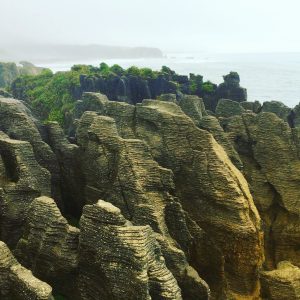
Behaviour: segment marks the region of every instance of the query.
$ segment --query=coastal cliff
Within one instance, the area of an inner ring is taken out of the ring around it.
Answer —
[[[300,234],[299,227],[300,205],[300,126],[298,108],[290,109],[277,102],[246,102],[246,89],[240,87],[238,74],[233,72],[224,77],[224,83],[214,88],[210,98],[204,93],[201,99],[197,93],[182,93],[184,87],[192,88],[193,76],[174,85],[174,90],[166,88],[173,81],[159,76],[150,80],[139,79],[148,89],[149,94],[141,94],[137,83],[136,89],[128,76],[125,86],[136,92],[140,98],[130,98],[133,94],[119,93],[114,84],[110,89],[114,94],[102,94],[95,88],[97,80],[109,85],[111,79],[80,77],[80,97],[68,113],[68,121],[64,129],[55,121],[42,122],[37,118],[30,99],[22,96],[23,101],[0,95],[0,299],[8,300],[21,299],[73,299],[77,300],[120,299],[201,299],[300,299]],[[27,96],[14,84],[13,95]],[[165,82],[158,93],[157,82]]]

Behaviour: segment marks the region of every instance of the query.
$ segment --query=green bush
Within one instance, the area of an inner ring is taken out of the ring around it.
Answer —
[[[214,85],[209,81],[205,82],[204,82],[202,86],[202,89],[204,93],[212,93],[214,90]]]

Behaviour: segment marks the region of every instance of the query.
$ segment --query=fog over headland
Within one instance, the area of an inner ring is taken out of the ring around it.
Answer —
[[[166,51],[245,52],[278,52],[282,51],[293,52],[300,51],[300,38],[299,34],[300,20],[298,16],[300,8],[300,0],[288,0],[284,1],[276,0],[188,0],[184,1],[178,0],[115,0],[111,1],[97,0],[53,0],[49,1],[33,0],[0,0],[2,26],[0,26],[0,33],[1,41],[0,50],[11,48],[15,45],[56,44],[79,44],[83,45],[94,44],[126,46],[139,46],[156,47]]]

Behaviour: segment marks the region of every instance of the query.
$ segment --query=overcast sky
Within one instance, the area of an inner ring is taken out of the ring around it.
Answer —
[[[0,0],[1,21],[0,32],[0,46],[9,43],[23,42],[34,43],[102,44],[128,46],[151,46],[158,47],[164,50],[180,50],[191,51],[195,50],[221,52],[243,52],[300,51],[300,0],[155,0],[11,0]]]

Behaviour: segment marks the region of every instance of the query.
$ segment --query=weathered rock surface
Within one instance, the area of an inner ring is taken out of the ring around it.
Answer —
[[[220,99],[216,108],[216,116],[226,118],[237,115],[241,115],[245,110],[240,104],[239,102],[227,99]]]
[[[288,116],[289,116],[291,112],[291,108],[288,107],[281,102],[279,101],[267,101],[263,103],[261,110],[263,112],[270,112],[274,113],[280,118],[286,121],[288,121]]]
[[[51,173],[51,193],[59,205],[62,206],[60,191],[60,180],[59,167],[54,154],[49,146],[44,142],[40,133],[37,127],[38,123],[31,114],[28,108],[20,101],[14,99],[4,98],[0,98],[0,130],[7,134],[10,138],[28,142],[30,143],[33,149],[35,158],[37,162]]]
[[[34,199],[42,194],[46,195],[50,195],[50,173],[38,164],[34,155],[32,147],[29,142],[14,140],[10,139],[7,135],[0,131],[0,238],[10,246],[14,246],[22,235],[24,223],[28,214],[29,205]]]
[[[153,155],[162,166],[169,168],[174,172],[176,192],[184,208],[195,221],[202,227],[221,250],[225,260],[224,269],[225,277],[229,284],[229,288],[233,294],[240,294],[246,296],[257,293],[255,284],[250,287],[246,282],[255,282],[256,272],[253,271],[261,264],[261,247],[259,227],[259,217],[255,207],[246,182],[244,178],[232,164],[223,150],[209,133],[197,128],[175,104],[156,101],[144,101],[143,104],[138,105],[136,115],[137,121],[136,132],[137,136],[144,139],[150,145]],[[249,248],[257,250],[245,254]],[[230,260],[230,270],[225,267]],[[248,257],[247,262],[241,257]],[[239,247],[233,250],[238,242]]]
[[[231,118],[226,125],[226,131],[236,148],[243,162],[245,175],[250,185],[253,196],[257,207],[264,222],[265,240],[266,267],[270,269],[274,268],[279,261],[287,260],[299,266],[300,257],[299,246],[300,237],[299,224],[300,208],[299,204],[300,198],[299,190],[300,178],[299,139],[297,129],[291,129],[288,124],[278,117],[273,113],[262,113],[257,115],[249,113]]]
[[[173,210],[178,214],[183,216],[183,221],[177,229],[188,232],[184,240],[177,240],[185,247],[189,247],[192,241],[184,218],[184,214],[179,204],[175,207],[175,200],[171,195],[174,188],[171,171],[161,167],[155,162],[147,145],[143,141],[135,139],[124,139],[119,136],[115,122],[112,118],[98,115],[92,112],[86,112],[81,118],[77,133],[78,142],[82,150],[82,165],[86,180],[85,194],[87,203],[95,203],[99,198],[103,198],[120,208],[125,217],[135,225],[150,225],[155,232],[161,235],[159,239],[168,268],[172,271],[184,293],[190,299],[194,299],[193,294],[198,290],[198,297],[202,299],[207,298],[209,293],[206,283],[201,280],[195,270],[188,265],[184,252],[177,248],[177,244],[172,238],[165,220],[166,209],[173,205]],[[112,115],[125,107],[130,109],[129,105],[119,104],[122,106],[114,111],[113,108],[117,107],[117,102],[104,102],[105,111]],[[124,120],[119,119],[118,126],[122,126]],[[127,113],[121,116],[127,118]],[[122,131],[125,136],[128,131]],[[133,131],[128,133],[132,135]],[[114,105],[109,108],[110,104]]]
[[[78,219],[80,218],[84,204],[85,204],[83,195],[84,193],[84,186],[85,182],[80,161],[80,150],[78,145],[72,144],[67,140],[61,127],[55,122],[48,122],[45,127],[46,135],[46,141],[51,147],[56,156],[56,158],[60,171],[60,189],[63,201],[63,210],[65,215],[74,217]]]
[[[299,193],[300,169],[300,129],[291,125],[290,119],[293,112],[293,125],[297,124],[297,108],[282,115],[282,107],[262,108],[256,103],[219,100],[216,116],[208,115],[201,99],[195,96],[171,95],[160,96],[163,101],[146,100],[135,106],[127,103],[109,101],[105,95],[87,93],[77,104],[71,120],[74,133],[72,139],[67,139],[56,122],[40,126],[25,106],[17,100],[0,98],[0,221],[0,239],[7,243],[23,267],[13,258],[6,245],[0,243],[0,294],[4,300],[23,299],[51,299],[51,287],[39,280],[49,283],[55,292],[73,300],[109,299],[196,299],[299,299],[300,223]],[[228,85],[237,87],[238,78],[226,78]],[[38,286],[48,287],[45,298]],[[57,194],[53,191],[53,177],[57,180]],[[55,201],[47,196],[58,195]],[[78,227],[69,226],[67,219]]]
[[[247,101],[242,101],[244,102],[240,102],[240,104],[245,110],[249,110],[255,113],[259,113],[261,110],[262,105],[261,105],[259,101],[253,101],[255,102]]]
[[[81,289],[80,291],[82,299],[138,299],[177,299],[181,299],[181,293],[176,281],[172,274],[167,268],[158,243],[153,232],[149,226],[134,226],[123,217],[120,210],[109,203],[103,201],[99,201],[95,204],[85,206],[81,220],[80,251],[79,262],[80,272],[79,284]]]
[[[224,263],[219,265],[219,274],[212,280],[220,279],[219,285],[225,289],[228,297],[255,297],[259,294],[257,271],[262,261],[261,236],[259,223],[260,219],[255,207],[246,182],[241,173],[233,166],[223,149],[216,142],[211,134],[198,128],[191,119],[187,117],[176,104],[159,101],[147,100],[135,107],[126,106],[126,111],[130,113],[133,121],[128,124],[125,131],[122,125],[128,117],[117,113],[125,105],[117,103],[104,102],[103,108],[97,109],[98,113],[114,117],[119,134],[125,138],[136,137],[147,142],[150,147],[151,154],[160,165],[173,171],[175,178],[175,191],[183,207],[196,222],[208,233],[220,256],[214,258]],[[107,139],[106,143],[113,149],[118,147],[113,138],[108,139],[103,135],[113,137],[118,133],[116,129],[105,132],[100,122],[112,122],[111,119],[99,118],[96,114],[86,113],[82,119],[78,132],[78,141],[82,147],[92,142],[86,151],[95,165],[88,164],[90,172],[95,169],[105,170],[106,168],[96,167],[97,161],[105,165],[112,165],[116,160],[120,165],[120,159],[118,155],[110,155],[105,159],[105,154],[110,153],[106,147],[101,150],[104,155],[99,156],[99,149],[95,152],[99,144]],[[98,180],[92,184],[86,186],[107,186],[109,182],[100,184]],[[98,198],[99,187],[90,189],[90,195],[95,192]],[[124,210],[124,204],[113,202],[117,206]],[[98,118],[88,130],[89,124],[93,123],[93,118]],[[100,178],[112,178],[107,175],[101,175]],[[129,157],[138,157],[132,153]],[[119,189],[114,187],[114,192]],[[137,143],[131,140],[131,144]],[[89,136],[85,132],[90,132]],[[95,128],[97,132],[95,137]],[[201,266],[199,270],[201,275]]]
[[[261,273],[262,291],[262,297],[265,299],[275,300],[279,299],[284,300],[296,300],[300,299],[300,268],[296,267],[289,262],[285,261],[280,262],[275,270]]]
[[[212,134],[217,142],[222,146],[233,163],[237,168],[241,170],[243,167],[242,163],[238,154],[230,141],[227,137],[217,118],[213,116],[204,116],[200,121],[198,124],[198,127],[206,130]]]
[[[44,196],[34,199],[31,205],[28,214],[27,223],[25,227],[25,231],[22,237],[19,241],[16,248],[15,253],[20,262],[34,273],[34,275],[43,280],[50,283],[55,289],[69,296],[73,299],[79,299],[76,296],[76,282],[78,247],[79,229],[68,225],[67,221],[62,216],[54,201],[50,198]]]
[[[161,94],[172,93],[176,93],[177,89],[176,85],[174,83],[164,76],[158,76],[158,78],[152,79],[144,79],[140,77],[131,75],[127,76],[115,76],[111,78],[95,77],[88,76],[82,75],[80,78],[80,90],[81,96],[83,92],[99,92],[105,94],[110,99],[134,104],[140,102],[144,99],[151,98],[155,98]]]
[[[49,300],[53,299],[52,294],[52,288],[47,284],[39,280],[33,276],[31,272],[20,265],[14,257],[9,249],[6,244],[0,241],[0,299],[5,300]]]
[[[230,73],[224,76],[223,75],[224,81],[224,83],[220,84],[217,89],[216,92],[218,100],[219,99],[228,99],[239,102],[242,102],[247,100],[247,92],[245,88],[240,87],[240,78],[237,72],[230,72]]]

